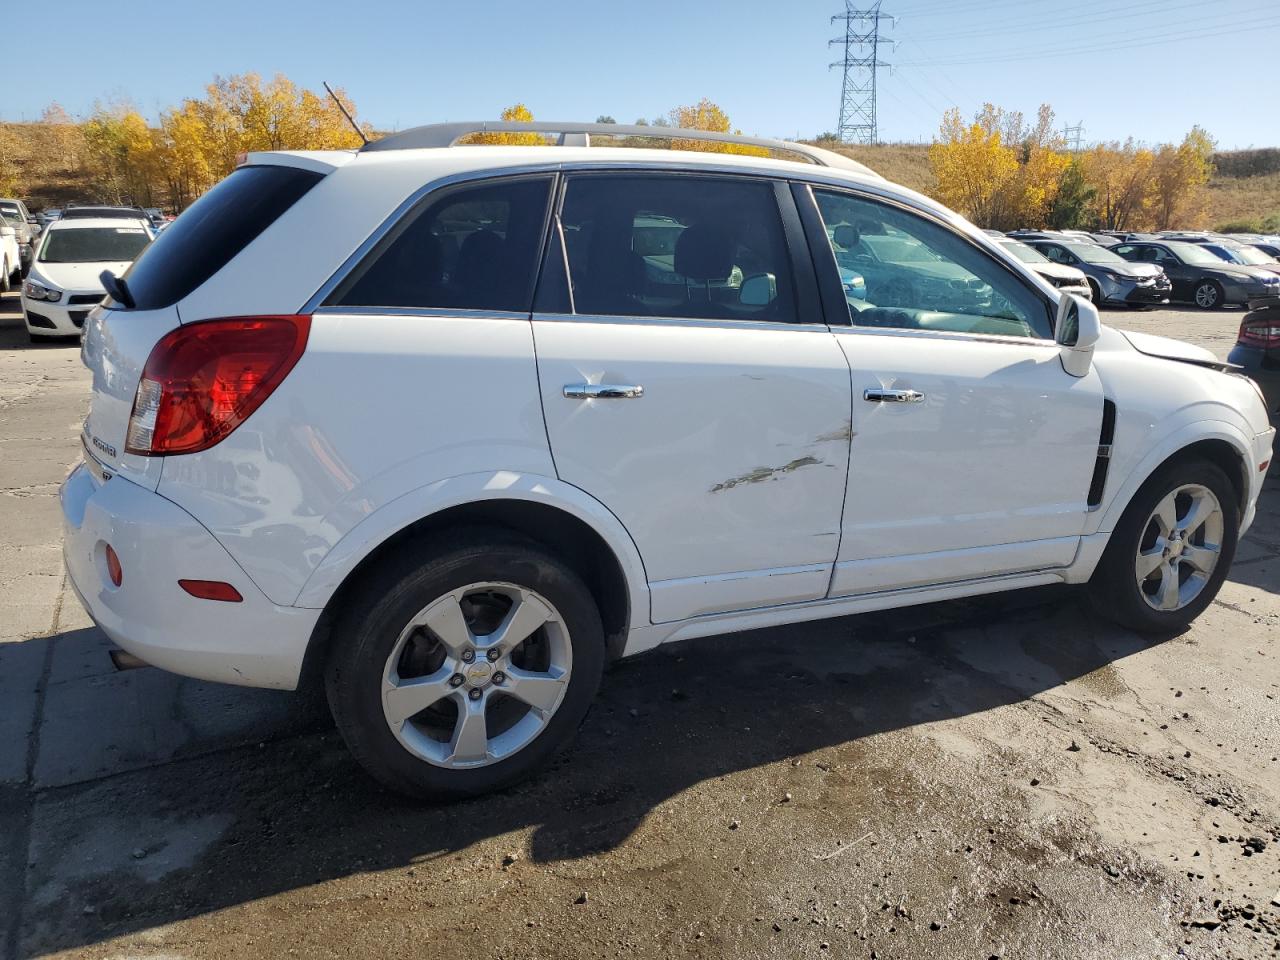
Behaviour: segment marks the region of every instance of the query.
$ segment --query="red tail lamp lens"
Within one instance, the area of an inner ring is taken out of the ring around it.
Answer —
[[[117,588],[121,586],[123,577],[122,567],[118,555],[110,545],[105,545],[104,552],[108,575],[113,585]]]
[[[169,332],[153,347],[137,388],[126,441],[126,452],[147,456],[200,452],[217,444],[249,417],[287,376],[305,350],[310,326],[309,315],[230,318],[204,321],[183,326]]]
[[[240,602],[244,599],[236,588],[228,582],[185,579],[179,579],[178,584],[189,594],[200,599],[228,602]]]

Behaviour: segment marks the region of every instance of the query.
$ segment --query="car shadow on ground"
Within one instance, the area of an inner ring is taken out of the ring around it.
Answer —
[[[307,720],[290,735],[40,794],[34,809],[22,954],[74,948],[350,875],[413,866],[420,870],[481,840],[529,830],[528,851],[511,841],[521,856],[546,865],[617,848],[660,805],[697,784],[833,747],[829,762],[854,782],[876,754],[867,740],[877,734],[963,716],[1018,702],[1160,643],[1099,622],[1072,589],[1044,589],[710,638],[666,647],[614,665],[572,749],[535,780],[491,796],[449,804],[414,803],[380,789],[356,767],[314,696],[278,694]],[[189,681],[191,697],[209,686]],[[725,823],[739,808],[726,806]]]

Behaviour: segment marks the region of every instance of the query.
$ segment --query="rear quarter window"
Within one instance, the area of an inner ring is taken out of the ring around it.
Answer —
[[[239,168],[192,205],[151,244],[124,276],[137,310],[152,310],[172,306],[214,275],[324,177],[321,173],[284,166],[248,166]]]

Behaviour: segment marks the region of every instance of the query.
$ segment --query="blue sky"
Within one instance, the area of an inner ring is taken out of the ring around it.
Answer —
[[[845,0],[646,0],[628,5],[611,0],[477,0],[467,3],[395,0],[283,2],[233,0],[196,4],[175,0],[124,0],[105,18],[99,0],[58,0],[57,21],[89,28],[57,29],[54,46],[39,53],[43,68],[11,73],[0,107],[3,119],[34,119],[49,101],[57,100],[74,114],[86,113],[97,98],[128,97],[148,115],[200,91],[215,73],[283,72],[302,85],[319,89],[321,80],[345,87],[366,119],[382,130],[441,120],[495,117],[504,105],[524,100],[540,120],[591,119],[605,113],[627,123],[706,96],[719,103],[743,132],[766,136],[811,136],[836,126],[841,75],[827,66],[840,52],[825,43],[840,31],[828,22]],[[1086,142],[1133,137],[1150,142],[1177,140],[1196,122],[1207,128],[1223,149],[1280,144],[1276,97],[1280,43],[1280,3],[1268,0],[884,0],[883,10],[897,18],[883,33],[898,43],[881,54],[895,69],[880,72],[881,140],[929,141],[944,109],[957,105],[967,117],[986,100],[1032,115],[1042,101],[1054,106],[1059,124],[1083,122]]]

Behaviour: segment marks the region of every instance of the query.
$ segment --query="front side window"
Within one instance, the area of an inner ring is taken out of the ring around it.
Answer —
[[[133,262],[151,240],[144,227],[121,226],[54,230],[48,233],[41,247],[38,261],[44,263],[86,263]]]
[[[447,190],[410,213],[369,254],[325,302],[336,305],[367,307],[473,309],[528,312],[546,221],[546,212],[552,179],[546,176],[485,182]]]
[[[574,309],[578,314],[794,322],[797,314],[791,266],[773,186],[769,182],[680,176],[584,175],[568,181],[561,217]]]
[[[901,208],[848,194],[815,189],[814,193],[841,276],[854,272],[862,277],[865,285],[855,293],[844,287],[853,325],[947,331],[1048,339],[1053,336],[1047,303],[994,258],[945,227]]]

